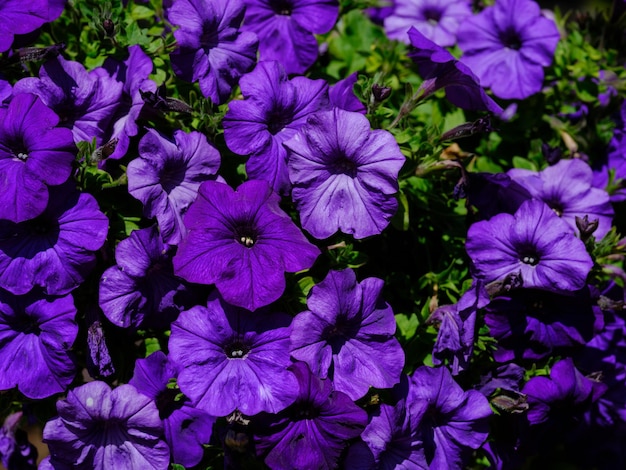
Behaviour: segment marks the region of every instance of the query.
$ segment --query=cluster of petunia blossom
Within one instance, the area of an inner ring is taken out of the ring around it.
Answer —
[[[560,407],[573,405],[580,442],[599,428],[613,439],[602,447],[622,457],[623,435],[610,432],[624,426],[626,359],[623,355],[626,324],[613,303],[602,310],[597,299],[625,296],[617,285],[597,287],[586,282],[595,263],[585,244],[602,240],[611,230],[615,197],[604,191],[610,167],[619,178],[626,169],[622,129],[616,130],[606,166],[595,172],[581,159],[564,159],[540,171],[514,169],[505,174],[465,174],[457,189],[480,218],[468,228],[466,247],[474,283],[456,304],[438,307],[429,320],[439,328],[430,366],[420,366],[407,376],[405,352],[397,338],[393,307],[384,299],[384,280],[349,269],[333,269],[320,259],[337,233],[358,241],[382,235],[398,208],[399,175],[406,159],[391,131],[371,128],[364,104],[354,95],[355,73],[332,84],[302,75],[316,62],[319,51],[316,36],[332,30],[340,13],[337,0],[170,0],[163,9],[178,44],[170,56],[173,75],[195,84],[213,104],[229,104],[221,125],[228,151],[245,158],[247,180],[234,189],[220,173],[221,153],[204,133],[141,127],[140,115],[154,111],[144,97],[157,91],[152,60],[139,45],[129,46],[125,60],[110,58],[91,70],[60,55],[46,60],[36,76],[0,83],[0,392],[15,389],[30,401],[59,396],[55,416],[44,425],[43,438],[49,450],[41,469],[168,469],[172,463],[191,468],[200,464],[210,443],[223,447],[227,466],[237,467],[243,453],[256,456],[272,469],[395,468],[458,469],[481,447],[497,469],[514,460],[516,449],[542,445],[555,427],[572,424],[554,417]],[[443,89],[451,105],[477,112],[504,113],[484,89],[503,99],[522,99],[539,92],[559,38],[557,27],[532,0],[502,0],[474,15],[468,1],[396,0],[383,20],[388,36],[408,43],[408,55],[423,79],[416,98],[423,101]],[[135,229],[118,242],[112,235],[108,210],[97,195],[77,190],[77,144],[85,141],[113,149],[88,164],[101,168],[124,158],[127,189],[152,225]],[[38,0],[39,8],[10,0],[0,4],[0,51],[10,49],[14,35],[27,33],[60,16],[63,2]],[[129,336],[140,330],[168,331],[166,346],[134,362],[129,380],[112,380],[115,362],[108,350],[115,343],[102,324]],[[512,442],[489,436],[493,414],[488,397],[504,389],[512,401],[524,398],[529,411],[515,423],[529,433]],[[33,448],[17,431],[21,414],[9,416],[0,432],[0,459],[9,468],[34,468]],[[456,379],[470,367],[479,321],[484,321],[496,345],[493,357],[498,368],[484,374],[479,385]],[[315,280],[300,311],[281,311],[293,274],[315,269]],[[524,381],[516,362],[561,356],[548,375]],[[75,304],[74,292],[80,288],[98,298],[91,306]],[[88,357],[88,371],[77,370],[77,351]],[[459,61],[445,48],[458,42],[464,53]],[[618,352],[610,359],[603,353],[609,346]],[[237,86],[242,99],[232,99]]]

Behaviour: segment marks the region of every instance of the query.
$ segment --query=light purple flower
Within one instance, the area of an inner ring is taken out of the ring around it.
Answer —
[[[228,305],[219,296],[211,295],[206,307],[198,306],[182,313],[173,324],[169,344],[171,360],[181,368],[178,379],[180,390],[191,399],[194,405],[213,416],[225,416],[237,409],[246,415],[254,415],[262,411],[278,413],[295,401],[298,390],[296,377],[287,369],[290,364],[289,353],[289,337],[291,330],[291,317],[285,314],[262,312],[253,313]]]
[[[404,353],[399,343],[394,337],[396,324],[392,309],[382,298],[383,280],[369,277],[358,283],[354,271],[348,270],[330,272],[324,280],[312,288],[307,304],[309,310],[300,313],[295,317],[291,337],[291,355],[296,359],[307,363],[315,375],[321,378],[329,377],[333,382],[335,390],[343,392],[355,400],[364,396],[371,386],[378,388],[390,388],[399,382],[404,362]]]
[[[167,444],[162,440],[163,426],[156,406],[153,400],[137,391],[132,385],[124,384],[112,390],[105,382],[93,381],[71,390],[65,399],[57,402],[58,417],[48,422],[43,430],[43,439],[51,452],[47,468],[64,469],[72,468],[102,470],[127,468],[165,470],[169,468],[170,453]]]
[[[314,80],[304,77],[295,77],[290,80],[279,62],[260,62],[254,70],[241,78],[240,87],[245,100],[230,101],[229,110],[224,117],[224,136],[229,149],[240,155],[250,155],[246,165],[247,175],[252,179],[262,179],[268,181],[274,190],[282,194],[288,194],[291,189],[287,165],[287,152],[282,143],[293,137],[306,122],[307,117],[316,111],[330,109],[327,83],[323,80]]]
[[[263,413],[256,418],[256,430],[255,441],[257,453],[265,457],[265,463],[272,469],[296,468],[300,470],[330,470],[337,467],[340,454],[349,439],[357,437],[362,431],[367,423],[367,413],[356,405],[348,396],[341,392],[333,390],[330,380],[322,380],[313,375],[305,363],[297,362],[291,368],[297,378],[299,390],[295,403],[285,410],[277,414],[271,415]]]
[[[476,276],[487,284],[496,281],[502,281],[507,275],[520,273],[525,288],[536,288],[555,292],[574,291],[583,288],[593,263],[582,241],[575,236],[568,225],[554,213],[548,205],[541,201],[530,200],[523,203],[514,215],[504,213],[496,215],[487,221],[477,222],[470,227],[467,237],[466,249],[477,271]]]
[[[133,231],[129,237],[119,242],[116,248],[116,265],[109,268],[103,273],[99,287],[99,304],[105,316],[115,325],[124,328],[146,326],[161,328],[167,328],[183,309],[192,306],[195,299],[192,289],[181,279],[174,275],[172,263],[173,250],[163,242],[157,228],[154,227]]]
[[[185,133],[179,130],[174,133],[174,141],[168,139],[153,129],[149,129],[139,142],[139,157],[131,161],[127,166],[128,192],[143,203],[145,216],[156,217],[164,243],[178,245],[187,232],[183,223],[183,216],[191,203],[196,199],[199,186],[204,181],[216,178],[216,174],[220,165],[220,153],[207,141],[206,136],[198,132]]]
[[[90,194],[80,193],[66,185],[50,188],[50,198],[44,213],[34,219],[19,223],[15,223],[5,220],[0,220],[0,286],[16,295],[24,294],[39,285],[47,295],[64,295],[79,286],[96,262],[95,252],[101,248],[106,238],[108,229],[108,219],[99,209],[95,199]]]
[[[281,62],[288,74],[303,73],[314,63],[318,55],[318,45],[314,34],[325,34],[335,25],[339,11],[339,5],[337,0],[244,0],[246,6],[245,21],[241,29],[254,32],[259,38],[260,60],[275,60]]]
[[[32,93],[40,97],[44,104],[53,110],[60,117],[60,125],[72,129],[75,142],[86,141],[91,142],[95,137],[98,146],[102,145],[105,134],[122,96],[123,84],[110,76],[104,68],[99,67],[87,72],[82,64],[72,61],[68,61],[59,56],[44,63],[39,72],[39,78],[30,77],[24,78],[17,82],[14,87],[14,94],[21,93]]]
[[[56,128],[59,120],[55,113],[46,107],[37,96],[30,94],[17,94],[11,101],[7,109],[0,108],[0,218],[18,222],[34,218],[43,212],[48,202],[48,186],[61,185],[70,177],[76,149],[73,142],[71,133],[68,129]]]
[[[473,14],[468,0],[395,0],[393,11],[384,21],[385,30],[389,38],[409,43],[407,33],[409,29],[413,27],[434,43],[442,47],[451,46],[456,43],[456,32],[462,22]]]
[[[590,221],[597,220],[599,224],[593,235],[597,240],[601,240],[611,227],[614,212],[606,191],[592,187],[593,173],[588,164],[578,158],[569,160],[562,160],[540,172],[521,169],[511,169],[507,173],[512,179],[525,187],[534,198],[542,200],[552,208],[556,214],[569,225],[574,233],[578,232],[575,217],[583,218],[586,214]]]
[[[72,297],[68,295],[56,298],[32,295],[16,296],[0,289],[0,390],[6,390],[16,387],[28,398],[40,399],[65,391],[73,379],[76,371],[72,356],[71,349],[78,332],[78,327],[75,321],[76,311]]]
[[[311,267],[320,253],[319,249],[310,243],[290,218],[279,206],[279,196],[273,192],[265,181],[252,180],[242,184],[237,191],[222,183],[207,181],[201,185],[198,197],[186,213],[184,220],[189,233],[180,245],[173,261],[176,274],[191,282],[215,285],[227,302],[251,310],[264,306],[278,299],[285,289],[285,272],[297,272]]]
[[[241,75],[249,71],[255,64],[258,40],[255,34],[239,31],[239,27],[243,19],[244,11],[244,3],[240,0],[174,0],[167,10],[167,18],[174,25],[179,27],[174,32],[179,48],[170,55],[173,71],[180,77],[189,82],[198,82],[203,95],[210,98],[216,105],[226,101]]]
[[[379,234],[386,228],[397,208],[395,194],[398,190],[398,174],[405,160],[392,134],[383,130],[371,130],[368,119],[361,114],[335,108],[331,111],[317,113],[309,117],[306,125],[291,139],[284,144],[288,150],[289,177],[293,185],[292,197],[299,211],[303,228],[319,239],[326,239],[339,230],[344,233],[351,234],[357,239]]]
[[[165,439],[171,450],[173,463],[192,468],[200,462],[204,454],[203,445],[208,444],[212,434],[212,429],[215,419],[203,411],[192,406],[188,398],[177,398],[180,390],[168,387],[169,380],[177,377],[178,371],[175,365],[171,363],[162,351],[156,351],[144,359],[138,359],[135,363],[133,378],[128,382],[135,387],[138,391],[155,401],[159,410],[159,415],[163,421]]]
[[[543,68],[551,64],[559,38],[559,32],[554,21],[543,15],[538,4],[531,0],[497,0],[494,6],[485,8],[482,12],[465,20],[458,29],[457,34],[458,45],[464,53],[462,57],[463,62],[470,67],[479,78],[482,86],[490,88],[497,97],[508,99],[523,99],[540,91],[543,83],[544,73]]]

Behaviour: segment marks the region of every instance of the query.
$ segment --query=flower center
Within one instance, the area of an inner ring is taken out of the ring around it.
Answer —
[[[294,420],[308,420],[317,418],[319,415],[319,409],[311,403],[307,401],[302,401],[294,404],[293,412],[292,417],[293,415]]]
[[[554,202],[548,201],[547,203],[550,208],[555,212],[557,216],[561,217],[564,211],[564,209],[561,203],[559,202]]]
[[[293,6],[291,0],[270,0],[270,5],[273,11],[279,15],[288,16],[293,12]]]
[[[14,160],[25,161],[28,159],[29,155],[25,145],[21,139],[18,140],[20,141],[11,143],[9,146],[13,151]]]
[[[533,266],[537,265],[539,262],[539,256],[535,253],[525,253],[527,254],[522,254],[520,258],[523,263]]]
[[[292,114],[288,110],[282,109],[273,109],[266,117],[268,131],[273,135],[276,135],[281,131],[288,125],[293,122],[293,118]]]
[[[185,173],[185,167],[180,165],[173,162],[167,161],[164,166],[159,175],[159,181],[164,191],[169,194],[176,188],[184,181]]]
[[[434,26],[435,25],[437,25],[440,20],[442,15],[442,11],[439,9],[432,7],[428,7],[423,10],[423,15],[427,22]]]
[[[242,359],[246,358],[251,349],[250,347],[239,340],[236,340],[224,347],[224,351],[229,359]]]
[[[356,177],[357,173],[357,165],[352,161],[343,155],[342,157],[341,157],[335,159],[330,166],[330,170],[335,174],[344,174],[352,178]]]
[[[219,44],[219,38],[218,36],[217,25],[209,21],[205,21],[202,26],[202,33],[200,37],[200,43],[201,47],[208,51],[209,50],[215,47]]]
[[[521,39],[516,31],[512,29],[508,29],[500,34],[500,40],[502,44],[506,47],[510,49],[517,50],[521,49],[522,45]]]
[[[253,226],[247,225],[243,225],[235,228],[235,240],[247,248],[253,247],[258,240],[258,236]]]
[[[39,335],[41,332],[41,330],[36,319],[29,316],[19,318],[15,325],[11,326],[13,330],[21,332],[25,334],[30,334]]]

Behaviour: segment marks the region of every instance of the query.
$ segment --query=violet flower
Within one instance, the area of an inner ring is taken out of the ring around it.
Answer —
[[[441,47],[452,46],[456,43],[456,32],[462,22],[472,15],[471,6],[469,0],[395,0],[392,13],[384,19],[384,26],[388,37],[409,44],[407,33],[412,26],[430,40]]]
[[[486,440],[488,433],[488,419],[492,414],[488,400],[479,392],[474,390],[464,391],[454,380],[446,367],[432,368],[421,366],[409,378],[409,391],[407,402],[421,402],[425,407],[420,425],[425,454],[431,470],[447,470],[451,468],[462,468],[469,449],[478,449]]]
[[[46,208],[49,196],[48,186],[61,185],[70,177],[76,149],[73,142],[71,133],[68,129],[56,128],[59,118],[41,102],[37,96],[30,94],[17,94],[11,101],[7,109],[0,108],[0,176],[0,218],[16,222],[22,222],[40,215]]]
[[[58,17],[61,13],[62,9],[57,6],[58,0],[50,1],[52,7],[49,12],[49,0],[29,0],[27,3],[20,0],[4,0],[0,5],[0,52],[4,52],[11,48],[15,34],[25,34],[34,31],[45,23],[52,21]]]
[[[279,62],[260,62],[255,69],[240,80],[240,87],[245,100],[234,100],[229,103],[229,109],[224,118],[224,137],[230,150],[241,155],[250,155],[246,165],[247,175],[252,179],[267,180],[275,191],[282,194],[288,194],[291,189],[287,165],[287,152],[282,143],[293,137],[306,122],[307,117],[316,111],[330,109],[327,83],[323,80],[314,80],[304,77],[295,77],[290,80]]]
[[[521,169],[512,169],[507,172],[510,177],[528,190],[532,197],[542,200],[551,207],[556,214],[570,226],[573,233],[577,233],[576,217],[588,216],[590,220],[598,220],[598,227],[592,234],[597,240],[601,240],[611,228],[614,211],[606,191],[592,187],[593,173],[588,164],[578,158],[569,160],[561,160],[554,165],[550,166],[539,172]]]
[[[307,301],[308,310],[300,313],[295,317],[291,337],[291,355],[296,359],[307,363],[313,374],[321,378],[330,377],[336,390],[345,393],[354,400],[364,397],[371,386],[378,388],[390,388],[399,382],[404,362],[404,353],[395,336],[396,324],[392,309],[382,298],[383,280],[369,277],[358,283],[354,271],[348,269],[341,271],[330,271],[324,280],[313,287]]]
[[[541,13],[539,5],[532,0],[497,0],[495,5],[486,8],[480,13],[465,20],[458,29],[457,34],[458,45],[464,53],[462,59],[479,78],[482,86],[490,88],[497,97],[508,99],[523,99],[540,91],[543,83],[544,73],[543,68],[551,64],[560,35],[555,23]]]
[[[211,295],[206,307],[196,306],[182,313],[172,326],[169,344],[171,360],[181,368],[178,378],[178,384],[182,392],[190,398],[195,406],[214,416],[226,416],[237,409],[246,415],[254,415],[262,411],[278,413],[295,401],[298,389],[296,378],[287,368],[290,364],[289,353],[289,336],[291,332],[291,317],[285,314],[262,312],[252,313],[229,305],[216,295]]]
[[[18,427],[23,414],[21,411],[8,415],[5,419],[0,431],[0,463],[9,470],[36,470],[37,450],[34,445],[30,443],[26,432]]]
[[[369,122],[364,115],[335,108],[331,111],[317,113],[311,116],[298,134],[284,144],[289,154],[289,176],[293,185],[292,196],[299,212],[303,228],[319,239],[326,239],[339,230],[344,233],[351,234],[357,239],[379,234],[386,228],[397,208],[395,194],[398,190],[398,174],[405,160],[393,135],[385,130],[371,130]]]
[[[314,34],[325,34],[335,25],[339,11],[339,4],[336,0],[245,0],[246,8],[245,19],[242,29],[256,34],[259,39],[260,60],[275,60],[281,62],[288,74],[302,74],[316,61],[318,54],[318,45]]]
[[[165,137],[153,129],[149,129],[139,142],[139,157],[131,161],[127,166],[128,192],[143,203],[145,216],[156,217],[163,240],[167,244],[178,245],[187,232],[183,222],[183,216],[190,205],[196,198],[199,186],[204,181],[216,178],[216,174],[220,165],[220,154],[207,140],[203,134],[196,132],[186,133],[180,130],[175,132],[173,141]]]
[[[60,117],[60,125],[72,129],[75,142],[86,141],[91,142],[95,137],[98,146],[102,145],[108,127],[122,96],[123,84],[110,76],[106,70],[100,67],[87,72],[82,64],[72,61],[68,61],[59,56],[44,63],[39,72],[39,78],[29,77],[19,80],[14,87],[14,94],[21,93],[32,93],[40,97],[44,104],[53,110]]]
[[[173,260],[175,273],[188,281],[204,284],[214,284],[227,302],[251,310],[267,305],[280,297],[285,289],[285,272],[297,272],[311,267],[320,253],[318,248],[310,244],[288,215],[279,208],[279,195],[274,193],[265,181],[252,180],[242,184],[236,191],[222,183],[207,181],[200,186],[198,197],[186,213],[184,221],[189,233],[180,245]]]
[[[171,363],[162,351],[156,351],[144,359],[138,359],[135,363],[134,374],[129,384],[134,386],[139,392],[155,401],[159,411],[159,415],[163,421],[165,439],[171,450],[173,463],[181,465],[188,468],[196,466],[201,460],[204,454],[203,444],[208,444],[212,434],[212,429],[215,419],[201,410],[191,406],[188,398],[176,398],[180,391],[175,388],[168,388],[169,380],[177,377],[178,371],[175,365]]]
[[[167,328],[183,309],[192,306],[195,299],[194,291],[184,281],[174,275],[172,263],[173,250],[163,243],[156,226],[149,228],[133,231],[129,237],[119,242],[115,253],[117,265],[110,267],[103,273],[99,287],[99,304],[105,316],[115,325],[124,328],[152,327]]]
[[[18,295],[24,294],[39,285],[47,295],[64,295],[77,287],[94,266],[96,261],[95,252],[101,248],[106,238],[108,229],[108,219],[99,209],[94,197],[86,193],[80,193],[73,189],[73,184],[50,188],[50,197],[45,211],[38,217],[24,222],[16,223],[0,219],[0,287]]]
[[[367,108],[356,96],[353,89],[358,79],[357,72],[354,72],[346,78],[338,81],[329,88],[329,99],[332,106],[343,109],[347,111],[356,112],[363,114],[367,114]]]
[[[78,327],[75,321],[76,311],[72,297],[68,295],[56,298],[32,295],[16,296],[0,289],[0,390],[6,390],[16,387],[28,398],[40,399],[65,391],[73,379],[76,371],[72,355],[70,351],[78,333]]]
[[[244,16],[244,3],[240,0],[173,0],[170,7],[166,10],[168,20],[178,28],[173,32],[179,47],[170,56],[173,69],[176,75],[189,82],[198,81],[202,94],[217,104],[224,103],[230,95],[232,89],[237,83],[241,75],[249,71],[255,65],[258,40],[255,34],[238,30]]]
[[[576,291],[583,288],[593,263],[582,241],[575,236],[568,225],[561,219],[542,201],[530,200],[523,203],[514,215],[504,213],[496,215],[487,221],[477,222],[470,227],[466,242],[466,249],[477,271],[477,277],[487,284],[496,281],[502,281],[508,275],[517,274],[521,276],[524,287],[541,289],[556,292]]]
[[[132,385],[124,384],[112,390],[105,382],[93,381],[71,390],[65,399],[57,402],[57,411],[59,416],[48,422],[43,431],[43,441],[47,444],[50,451],[50,457],[40,468],[68,469],[74,468],[102,470],[127,468],[165,470],[169,468],[170,454],[167,444],[162,440],[163,426],[155,403],[148,397],[138,392]]]
[[[341,392],[333,390],[330,380],[320,379],[313,375],[305,363],[297,362],[290,367],[297,378],[299,390],[296,402],[280,413],[272,415],[264,413],[258,415],[255,439],[257,453],[264,456],[265,462],[271,469],[298,468],[304,470],[329,470],[337,467],[339,457],[348,440],[359,436],[367,423],[367,413],[356,405],[348,396]]]
[[[503,112],[502,108],[487,95],[479,83],[478,79],[466,64],[456,59],[445,49],[439,46],[412,27],[408,32],[408,34],[412,48],[408,54],[415,64],[419,73],[424,80],[415,94],[417,99],[422,100],[431,95],[440,89],[445,89],[447,99],[453,104],[466,110],[488,111],[498,115]]]

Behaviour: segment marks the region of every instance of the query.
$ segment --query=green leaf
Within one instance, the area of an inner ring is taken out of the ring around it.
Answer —
[[[395,315],[396,322],[398,327],[398,331],[401,337],[405,339],[405,340],[409,340],[415,336],[419,323],[418,317],[413,313],[409,316],[402,313],[400,313]]]

